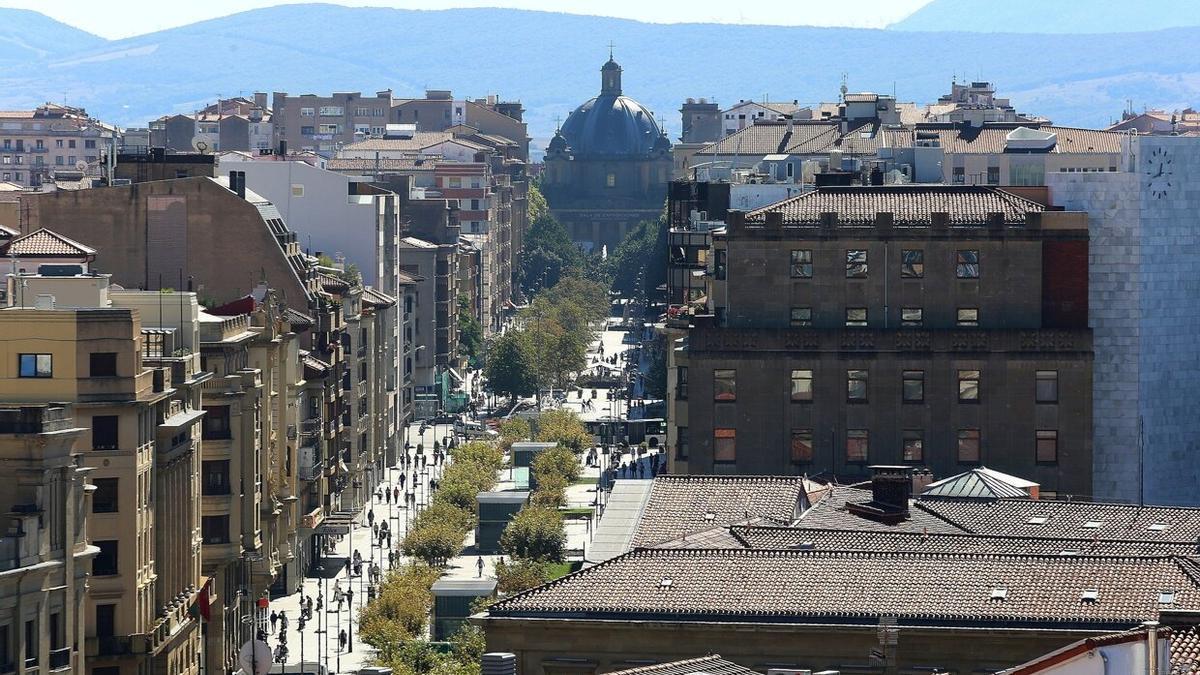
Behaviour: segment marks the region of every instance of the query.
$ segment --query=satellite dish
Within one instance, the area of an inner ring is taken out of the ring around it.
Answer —
[[[76,161],[75,167],[78,171],[83,172],[88,168],[87,162],[83,160]]]
[[[201,154],[205,154],[209,147],[205,141],[201,140],[193,140],[192,146],[195,150]]]

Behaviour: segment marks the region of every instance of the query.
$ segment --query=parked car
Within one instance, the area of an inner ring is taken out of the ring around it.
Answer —
[[[467,438],[479,438],[491,440],[499,436],[498,432],[479,422],[458,420],[454,425],[455,432]]]

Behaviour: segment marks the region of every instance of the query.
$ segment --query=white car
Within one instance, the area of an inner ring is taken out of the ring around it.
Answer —
[[[467,438],[479,438],[491,440],[497,438],[499,434],[482,423],[470,421],[465,421],[459,420],[454,425],[454,432]]]

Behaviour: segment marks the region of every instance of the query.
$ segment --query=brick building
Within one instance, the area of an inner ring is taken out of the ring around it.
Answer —
[[[863,475],[868,462],[927,466],[942,477],[981,464],[1035,479],[1050,493],[1091,495],[1091,335],[1087,325],[1087,220],[1085,214],[1053,211],[1041,202],[998,189],[978,187],[822,188],[750,213],[730,211],[726,228],[713,233],[712,280],[708,301],[713,315],[695,317],[673,374],[673,418],[691,421],[677,432],[671,462],[673,472]]]

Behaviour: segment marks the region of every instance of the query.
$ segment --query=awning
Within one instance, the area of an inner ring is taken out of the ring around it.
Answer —
[[[191,409],[180,412],[165,419],[159,426],[171,429],[179,429],[193,424],[201,419],[206,414],[204,410]]]
[[[449,368],[448,371],[455,379],[461,383],[465,382],[464,378],[459,374],[452,368]]]

